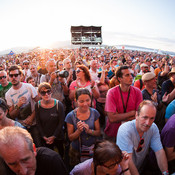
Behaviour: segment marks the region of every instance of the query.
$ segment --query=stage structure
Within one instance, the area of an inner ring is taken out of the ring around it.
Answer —
[[[101,26],[71,26],[71,43],[75,45],[101,45],[102,43]]]

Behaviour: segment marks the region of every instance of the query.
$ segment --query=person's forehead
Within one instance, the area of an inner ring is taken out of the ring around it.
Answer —
[[[31,64],[30,69],[35,69],[37,67],[33,65],[32,66]]]
[[[8,75],[4,72],[0,72],[0,76],[3,76],[6,75],[4,76]]]
[[[141,108],[140,115],[141,116],[146,116],[151,117],[155,117],[156,113],[156,110],[154,106],[150,105],[145,105]]]
[[[12,70],[8,73],[13,74],[11,73],[15,74],[18,74],[19,72],[19,70],[17,69],[13,70]]]
[[[56,65],[55,61],[49,61],[48,63],[49,67],[51,65]]]
[[[4,145],[3,148],[1,148],[3,151],[2,156],[5,160],[6,161],[9,163],[12,163],[16,161],[19,161],[25,158],[27,155],[31,154],[32,151],[29,148],[26,142],[25,142],[21,140],[22,141],[18,141],[13,144],[14,145],[10,145],[8,146]]]
[[[130,73],[129,74],[131,73],[129,69],[123,69],[122,71],[123,75],[126,74]]]

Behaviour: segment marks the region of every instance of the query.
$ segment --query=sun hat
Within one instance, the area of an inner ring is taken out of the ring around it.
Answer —
[[[172,68],[168,75],[171,76],[173,74],[175,74],[175,67],[172,67]]]

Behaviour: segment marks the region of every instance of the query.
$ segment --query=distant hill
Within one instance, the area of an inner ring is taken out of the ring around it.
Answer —
[[[159,50],[151,48],[142,47],[130,45],[115,45],[111,46],[107,45],[103,45],[97,46],[98,45],[92,46],[92,45],[88,47],[113,47],[113,46],[117,48],[118,49],[122,49],[123,46],[125,48],[123,49],[130,50],[136,50],[148,52],[155,52],[159,54],[167,54],[175,56],[175,52],[174,52]],[[55,49],[64,48],[69,49],[78,48],[82,46],[80,45],[73,45],[72,46],[71,41],[58,41],[56,42],[55,42],[48,46],[47,49]],[[0,56],[10,53],[10,51],[12,51],[16,54],[22,53],[23,52],[27,52],[31,51],[36,48],[41,48],[38,46],[34,47],[17,47],[5,50],[0,52]],[[87,47],[89,46],[87,45],[86,45]]]

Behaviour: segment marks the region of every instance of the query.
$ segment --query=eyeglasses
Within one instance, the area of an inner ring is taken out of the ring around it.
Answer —
[[[49,95],[51,94],[51,90],[46,90],[48,91],[42,91],[39,93],[43,96],[45,96],[47,92],[48,96]]]
[[[104,166],[106,168],[111,169],[115,167],[115,166],[121,162],[122,161],[118,161],[114,163],[108,166],[107,166],[103,164],[102,166]]]
[[[13,76],[16,77],[18,77],[19,74],[9,74],[9,77],[13,78]]]
[[[136,152],[140,152],[141,151],[143,147],[142,147],[144,143],[144,139],[142,137],[139,142],[138,148],[137,148]]]
[[[24,63],[24,65],[29,65],[29,63]]]
[[[59,66],[63,66],[63,64],[59,64]]]
[[[6,76],[1,76],[0,79],[0,81],[3,77],[5,80]]]
[[[77,68],[76,73],[79,73],[83,71],[84,70],[78,69]]]

